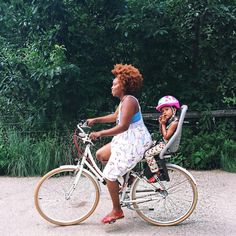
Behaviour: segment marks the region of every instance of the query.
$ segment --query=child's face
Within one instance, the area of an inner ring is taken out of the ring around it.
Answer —
[[[167,119],[171,118],[173,114],[173,110],[176,111],[176,108],[173,108],[173,109],[170,107],[162,107],[161,110],[162,115]]]

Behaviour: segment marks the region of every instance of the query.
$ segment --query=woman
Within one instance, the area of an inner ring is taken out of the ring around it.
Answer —
[[[143,122],[141,111],[138,101],[133,95],[139,90],[142,84],[143,78],[138,69],[137,69],[131,65],[116,64],[112,72],[115,76],[112,86],[112,95],[120,99],[120,104],[116,111],[112,114],[87,120],[88,125],[92,125],[98,123],[116,122],[116,125],[112,128],[91,133],[90,138],[94,140],[101,137],[108,136],[114,136],[111,142],[105,145],[97,151],[96,155],[99,160],[106,165],[103,172],[106,179],[107,185],[113,204],[113,208],[111,212],[101,220],[104,223],[108,223],[113,222],[124,217],[124,215],[120,205],[119,196],[119,186],[117,178],[124,175],[138,163],[142,158],[145,151],[151,146],[152,142],[151,137]]]

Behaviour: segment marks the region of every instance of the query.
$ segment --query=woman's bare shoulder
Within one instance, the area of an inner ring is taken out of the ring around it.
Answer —
[[[135,97],[131,95],[127,95],[126,99],[124,100],[128,102],[130,102],[128,103],[138,104],[138,99]]]
[[[133,110],[131,109],[135,108],[134,111],[138,110],[138,104],[139,104],[137,99],[134,97],[130,95],[128,95],[124,100],[122,104],[122,108],[129,109]]]

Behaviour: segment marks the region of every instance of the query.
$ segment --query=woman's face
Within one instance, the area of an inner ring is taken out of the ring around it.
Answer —
[[[111,86],[112,94],[112,95],[116,97],[120,97],[120,96],[124,95],[124,89],[122,84],[118,78],[115,78],[113,81],[112,88]]]

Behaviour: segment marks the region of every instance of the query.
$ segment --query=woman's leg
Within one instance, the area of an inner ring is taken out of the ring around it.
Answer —
[[[119,183],[116,181],[111,181],[106,179],[108,189],[112,200],[113,208],[111,214],[116,213],[124,212],[121,209],[119,195]]]
[[[119,194],[119,185],[117,181],[111,181],[106,179],[107,185],[111,198],[113,206],[112,211],[102,219],[103,224],[104,223],[108,223],[115,222],[116,220],[124,218],[124,214],[122,210],[120,205]]]
[[[97,159],[103,163],[104,164],[106,164],[109,158],[110,158],[111,152],[111,143],[107,143],[109,144],[105,144],[104,146],[97,150],[96,155]]]
[[[118,181],[111,181],[107,179],[106,180],[106,181],[109,193],[111,197],[113,207],[111,212],[102,219],[102,222],[105,223],[109,223],[118,219],[120,219],[124,217],[124,215],[120,205],[119,192],[119,185]],[[111,143],[109,143],[105,145],[96,152],[96,156],[98,160],[99,160],[104,164],[106,164],[109,159],[111,155]]]

